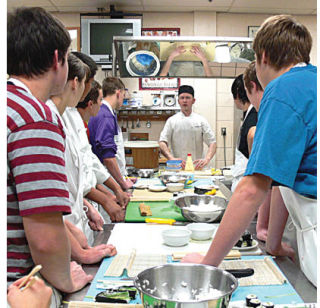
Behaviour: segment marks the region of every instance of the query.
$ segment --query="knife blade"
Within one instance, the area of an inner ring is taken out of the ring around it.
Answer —
[[[219,188],[222,193],[226,198],[226,199],[229,203],[229,201],[232,195],[232,192],[227,188],[225,184],[224,184],[218,180],[216,180],[215,183]]]

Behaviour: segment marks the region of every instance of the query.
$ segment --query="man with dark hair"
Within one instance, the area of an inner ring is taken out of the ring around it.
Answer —
[[[201,169],[207,165],[213,157],[216,151],[216,142],[214,134],[207,120],[203,117],[193,112],[192,107],[195,102],[193,86],[185,85],[179,86],[178,97],[178,101],[181,108],[181,111],[168,119],[161,133],[159,141],[160,149],[162,153],[168,160],[177,159],[183,159],[182,166],[184,169],[186,162],[187,154],[191,153],[194,160],[195,169]],[[209,148],[204,158],[203,145],[204,141]],[[171,151],[168,149],[170,145]]]
[[[317,68],[309,63],[312,40],[310,33],[305,26],[296,21],[293,17],[286,15],[271,16],[264,21],[257,33],[253,43],[253,48],[256,55],[256,73],[261,85],[264,89],[264,94],[260,104],[258,121],[252,151],[245,174],[229,202],[226,212],[208,252],[204,258],[198,255],[186,256],[185,261],[196,262],[217,266],[237,241],[264,200],[273,181],[278,184],[283,199],[290,215],[297,230],[297,241],[301,268],[305,275],[313,284],[317,285],[317,222]]]
[[[35,264],[42,264],[41,275],[56,288],[64,292],[73,292],[79,290],[92,279],[92,275],[86,275],[79,264],[70,261],[71,254],[68,238],[62,216],[71,212],[68,194],[64,155],[65,137],[61,123],[55,114],[43,103],[52,95],[61,93],[67,80],[68,66],[66,59],[70,41],[70,37],[63,25],[42,8],[19,8],[8,16],[7,26],[8,34],[7,54],[8,58],[8,73],[10,77],[7,88],[7,194],[7,209],[8,213],[7,226],[8,231],[7,236],[7,271],[8,283],[27,274]],[[52,307],[59,306],[61,297],[57,291],[53,288]]]
[[[115,111],[122,106],[125,93],[125,87],[123,83],[119,78],[113,77],[108,77],[103,80],[102,91],[103,89],[103,99],[101,108],[97,116],[93,117],[89,120],[90,142],[91,143],[93,152],[97,155],[100,160],[106,167],[113,178],[120,186],[125,191],[133,185],[131,181],[125,179],[126,173],[127,175],[124,153],[124,147],[121,130],[118,124]]]

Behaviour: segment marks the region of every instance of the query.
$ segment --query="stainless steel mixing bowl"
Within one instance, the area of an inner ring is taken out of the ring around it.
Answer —
[[[165,185],[168,183],[185,183],[187,179],[188,181],[190,177],[189,175],[185,175],[173,173],[168,173],[170,172],[166,173],[165,173],[159,176],[159,178],[163,183]]]
[[[231,295],[238,286],[237,280],[234,276],[227,272],[211,266],[198,264],[176,263],[158,266],[147,269],[138,274],[135,278],[134,283],[140,293],[144,307],[154,308],[158,307],[175,308],[197,307],[220,308],[227,307],[230,300]]]
[[[201,195],[193,194],[195,195],[187,195],[179,197],[175,200],[175,205],[180,208],[183,216],[190,221],[199,222],[216,222],[220,221],[225,211],[227,204],[227,200],[219,196]],[[200,210],[201,205],[209,209],[208,211]],[[198,206],[199,210],[191,210]]]

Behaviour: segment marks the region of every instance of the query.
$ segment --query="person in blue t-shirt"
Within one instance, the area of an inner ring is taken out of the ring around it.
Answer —
[[[272,182],[280,186],[281,194],[290,215],[297,229],[297,242],[301,269],[309,280],[316,286],[317,264],[317,169],[317,72],[316,67],[310,64],[310,53],[312,45],[312,38],[307,28],[288,15],[279,15],[267,18],[258,31],[253,43],[253,47],[256,57],[256,73],[264,92],[258,115],[258,121],[252,149],[245,175],[237,187],[231,199],[215,237],[205,257],[197,254],[188,255],[184,258],[184,262],[193,262],[213,265],[217,266],[234,245],[251,221],[260,205],[266,196]]]

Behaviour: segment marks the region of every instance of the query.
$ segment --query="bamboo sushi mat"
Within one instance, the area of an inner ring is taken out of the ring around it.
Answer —
[[[146,269],[152,267],[165,264],[167,263],[167,255],[151,254],[137,254],[134,249],[130,255],[122,255],[120,254],[115,256],[105,273],[104,276],[120,277],[126,269],[128,277],[135,277],[137,274]]]
[[[270,257],[266,257],[262,259],[244,260],[237,260],[223,261],[219,267],[219,268],[224,269],[237,269],[254,268],[254,275],[247,277],[240,278],[238,281],[240,286],[266,285],[280,285],[285,283],[286,279],[271,259]]]

